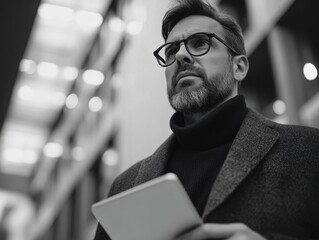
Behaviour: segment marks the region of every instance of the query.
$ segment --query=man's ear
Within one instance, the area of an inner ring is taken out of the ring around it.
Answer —
[[[244,55],[240,55],[233,57],[232,61],[233,73],[234,78],[238,81],[242,81],[246,76],[249,68],[249,63],[247,57]]]

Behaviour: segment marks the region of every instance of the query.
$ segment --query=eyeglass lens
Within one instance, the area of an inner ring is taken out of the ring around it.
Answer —
[[[184,40],[179,42],[169,43],[163,46],[163,48],[159,51],[159,55],[167,62],[165,64],[167,65],[171,63],[175,60],[176,54],[179,51],[181,42],[184,42],[186,46],[187,51],[192,55],[195,56],[199,56],[204,54],[207,53],[210,47],[210,38],[208,35],[204,34],[195,34]]]

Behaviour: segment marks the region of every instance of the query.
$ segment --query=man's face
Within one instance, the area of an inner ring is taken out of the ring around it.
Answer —
[[[226,47],[216,39],[212,38],[212,42],[211,47],[208,53],[202,56],[196,57],[189,55],[183,43],[176,55],[176,61],[171,65],[166,68],[165,72],[167,84],[167,90],[170,103],[173,108],[177,111],[188,113],[193,113],[206,111],[220,104],[232,96],[236,90],[236,83],[233,77],[231,60]],[[224,31],[221,25],[215,20],[205,16],[194,15],[183,19],[175,25],[168,37],[167,42],[172,42],[184,39],[195,33],[201,32],[214,33],[224,38]]]

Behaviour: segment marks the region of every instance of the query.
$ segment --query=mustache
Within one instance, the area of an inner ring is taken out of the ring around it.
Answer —
[[[194,73],[194,75],[201,77],[204,80],[202,81],[206,81],[206,75],[204,71],[200,68],[190,64],[182,64],[181,66],[180,64],[174,73],[172,79],[173,86],[176,86],[178,82],[178,80],[177,78],[179,74],[183,72]]]

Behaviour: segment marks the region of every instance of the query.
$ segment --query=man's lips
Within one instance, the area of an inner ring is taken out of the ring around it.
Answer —
[[[175,85],[179,84],[178,83],[182,78],[194,76],[195,77],[200,77],[199,75],[193,72],[187,71],[182,71],[184,72],[180,72],[177,76],[176,79],[176,83]]]

